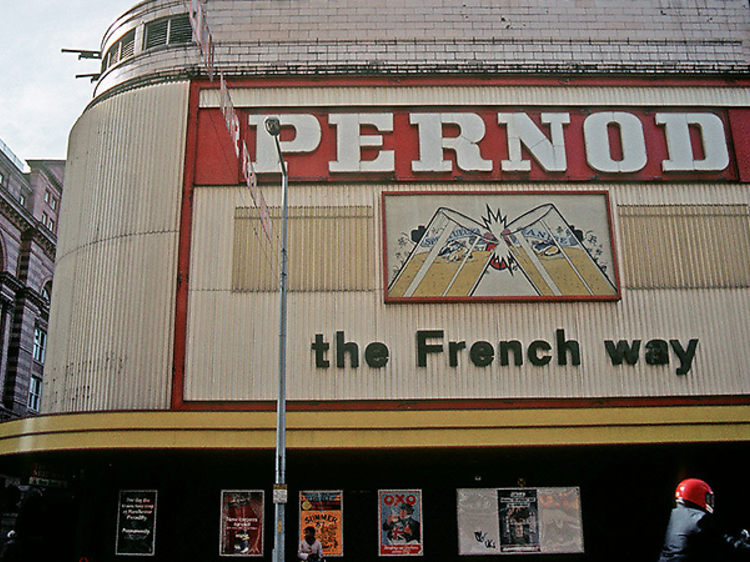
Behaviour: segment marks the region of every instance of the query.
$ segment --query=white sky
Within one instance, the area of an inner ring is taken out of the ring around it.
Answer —
[[[20,159],[65,159],[67,151],[67,139],[71,128],[92,98],[93,86],[89,79],[76,79],[75,75],[99,72],[100,60],[79,60],[78,55],[61,53],[62,48],[99,50],[103,36],[109,26],[118,16],[137,4],[140,0],[0,0],[0,137]]]

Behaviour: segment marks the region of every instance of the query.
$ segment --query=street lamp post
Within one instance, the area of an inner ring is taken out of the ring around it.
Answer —
[[[275,479],[273,498],[275,519],[273,562],[284,562],[285,554],[285,509],[287,501],[286,468],[286,357],[287,335],[287,227],[288,211],[287,207],[288,189],[288,174],[280,146],[279,137],[281,126],[279,118],[271,116],[266,118],[264,122],[266,130],[274,139],[282,175],[281,247],[280,296],[279,353],[278,386],[276,432]]]

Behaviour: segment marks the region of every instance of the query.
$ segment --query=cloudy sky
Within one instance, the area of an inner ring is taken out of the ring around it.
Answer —
[[[92,98],[93,86],[89,79],[76,79],[75,75],[98,72],[99,60],[79,60],[77,55],[60,53],[62,48],[99,50],[102,38],[109,25],[121,14],[140,1],[134,0],[0,0],[0,137],[20,159],[65,159],[67,149],[67,137],[72,126]]]

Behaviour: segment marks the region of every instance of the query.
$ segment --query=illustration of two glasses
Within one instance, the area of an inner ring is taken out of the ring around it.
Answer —
[[[490,228],[463,214],[445,207],[437,209],[422,236],[390,284],[388,290],[389,297],[399,298],[466,297],[474,295],[488,271],[507,269],[511,273],[520,270],[537,296],[548,297],[571,296],[610,296],[616,294],[616,288],[577,236],[574,229],[563,217],[554,204],[543,204],[525,213],[495,233]]]

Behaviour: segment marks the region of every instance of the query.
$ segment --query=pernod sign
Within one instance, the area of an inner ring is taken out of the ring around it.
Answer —
[[[473,112],[451,113],[408,113],[408,124],[417,145],[416,158],[410,157],[409,168],[412,173],[475,172],[491,173],[495,171],[519,173],[531,172],[533,160],[546,173],[566,173],[569,169],[569,144],[566,140],[565,128],[571,125],[571,112],[541,112],[533,116],[528,112],[502,112],[491,115],[493,128],[488,127],[488,116]],[[662,142],[666,143],[667,153],[660,163],[662,172],[724,171],[730,163],[724,123],[715,113],[655,113],[649,116],[623,111],[602,111],[587,115],[575,123],[578,135],[582,138],[586,163],[593,171],[614,174],[639,173],[647,167],[649,142],[655,142],[654,126],[661,128]],[[321,119],[313,114],[281,114],[281,122],[291,130],[292,139],[281,144],[287,154],[314,154],[326,142],[335,142],[336,156],[327,161],[329,174],[364,172],[395,173],[398,148],[384,149],[386,138],[399,133],[394,113],[332,113]],[[273,142],[269,135],[261,134],[257,136],[256,172],[274,172],[278,166]],[[248,123],[257,129],[263,122],[263,115],[249,115]],[[493,135],[496,145],[504,144],[504,151],[491,150]],[[455,162],[445,158],[444,150],[455,154]],[[325,129],[333,129],[329,139],[323,139]],[[363,156],[366,150],[372,154],[368,159]]]
[[[282,127],[280,144],[292,176],[298,181],[347,181],[358,178],[404,181],[436,180],[521,181],[632,181],[738,180],[738,165],[733,153],[733,120],[739,114],[724,110],[662,108],[658,110],[591,108],[499,108],[462,106],[450,112],[403,108],[386,111],[327,111],[302,108],[278,112]],[[269,112],[237,108],[241,133],[222,139],[211,133],[219,117],[210,115],[215,109],[204,109],[199,119],[199,153],[210,155],[220,151],[240,153],[244,141],[249,155],[236,163],[240,168],[251,167],[259,175],[279,172],[274,140],[264,131],[263,122]],[[220,177],[200,177],[204,184],[224,183]],[[198,165],[198,174],[215,173],[215,167],[208,166],[203,173]]]

